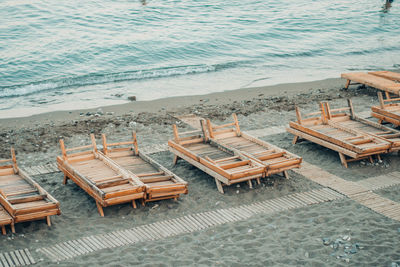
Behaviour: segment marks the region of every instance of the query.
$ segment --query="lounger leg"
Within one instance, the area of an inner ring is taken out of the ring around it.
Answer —
[[[13,224],[12,222],[11,227],[12,233],[16,233],[15,228],[14,222]]]
[[[101,217],[104,217],[103,207],[101,206],[99,202],[96,202],[97,208],[99,213]]]
[[[344,154],[340,153],[339,152],[339,156],[342,164],[345,168],[348,168],[347,162]]]
[[[63,184],[66,185],[68,180],[68,178],[66,174],[64,174]]]
[[[173,165],[176,165],[179,158],[176,154],[175,156],[174,154]]]
[[[261,183],[260,178],[256,178],[257,184],[260,185]]]
[[[289,179],[289,175],[287,171],[283,171],[283,174],[286,179]]]
[[[252,180],[248,180],[249,189],[250,187],[252,189],[253,188],[252,184]]]
[[[51,226],[51,221],[50,216],[46,216],[46,222],[48,226]]]
[[[6,230],[5,225],[2,225],[1,228],[3,236],[4,235],[6,235]]]
[[[178,201],[178,196],[176,196],[172,199],[175,201]]]
[[[294,136],[293,141],[292,139],[292,143],[293,145],[297,143],[299,138],[299,136]]]
[[[369,159],[370,163],[373,163],[373,159],[372,156],[369,156]]]
[[[218,191],[223,194],[224,194],[223,188],[221,182],[217,179],[215,179]]]
[[[347,89],[348,89],[351,82],[351,80],[347,80],[346,84],[344,88]]]
[[[137,208],[135,200],[132,200],[132,206],[135,210]]]
[[[378,161],[382,161],[381,158],[381,157],[378,153],[377,157]]]
[[[141,199],[141,203],[143,207],[144,207],[146,203],[145,200],[146,199]],[[150,197],[149,199],[151,199]]]

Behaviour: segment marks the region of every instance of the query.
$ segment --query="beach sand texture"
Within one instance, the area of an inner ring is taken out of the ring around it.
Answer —
[[[273,265],[353,265],[389,266],[393,263],[400,263],[400,222],[387,218],[348,198],[344,197],[334,201],[273,213],[260,213],[246,219],[171,237],[98,251],[59,262],[62,266],[79,265],[107,265],[114,266],[139,265],[254,265],[258,266]],[[59,154],[58,139],[64,137],[68,146],[85,145],[90,132],[107,134],[111,143],[130,136],[132,130],[136,130],[140,146],[150,151],[165,149],[165,143],[172,135],[171,123],[178,123],[182,127],[191,129],[173,117],[179,114],[193,113],[199,116],[210,118],[217,124],[231,122],[231,112],[237,112],[242,131],[250,131],[275,126],[282,126],[295,118],[294,104],[299,104],[303,112],[312,112],[318,108],[318,101],[330,100],[331,106],[345,106],[346,97],[352,97],[356,111],[365,112],[378,103],[375,90],[365,89],[340,90],[343,81],[333,79],[312,83],[293,84],[233,91],[202,96],[175,98],[103,108],[100,116],[86,116],[87,112],[97,113],[98,110],[49,113],[27,118],[1,121],[0,156],[8,155],[9,144],[14,144],[21,167],[53,163]],[[183,196],[176,202],[171,200],[149,203],[135,210],[128,204],[114,206],[103,209],[106,215],[103,219],[98,214],[94,200],[72,182],[62,186],[63,175],[59,172],[33,176],[41,185],[61,203],[62,216],[54,217],[51,229],[43,222],[29,222],[16,225],[17,234],[0,237],[0,253],[28,248],[39,265],[49,265],[56,264],[37,249],[62,242],[171,219],[202,212],[237,207],[323,187],[291,170],[289,181],[278,175],[264,179],[252,189],[245,183],[224,188],[225,195],[219,193],[212,178],[184,161],[179,161],[176,166],[172,166],[173,155],[166,150],[149,155],[189,183],[189,194]],[[350,163],[348,169],[343,168],[336,152],[308,142],[291,145],[292,135],[287,132],[259,137],[264,140],[288,150],[302,157],[307,162],[348,181],[360,182],[373,177],[399,172],[400,157],[395,153],[382,156],[382,162],[369,163],[365,161]],[[380,195],[396,202],[400,202],[399,185],[374,191]],[[329,238],[332,247],[339,238],[343,243],[336,249],[322,243]],[[345,253],[345,246],[357,246],[356,253]],[[285,92],[285,96],[279,96],[278,92]]]

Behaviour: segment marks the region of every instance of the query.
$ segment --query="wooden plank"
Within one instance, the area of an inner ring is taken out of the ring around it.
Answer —
[[[16,266],[16,264],[15,264],[10,256],[11,255],[7,252],[5,252],[4,255],[7,261],[9,266]]]
[[[2,253],[0,253],[0,262],[1,262],[3,266],[8,267],[10,266],[7,261],[5,257],[4,257]]]
[[[22,258],[24,263],[24,265],[30,265],[31,263],[29,259],[24,250],[20,249],[19,248],[18,252]]]
[[[14,252],[18,260],[19,264],[20,265],[22,266],[26,265],[24,260],[22,256],[19,252],[19,250],[15,250]]]

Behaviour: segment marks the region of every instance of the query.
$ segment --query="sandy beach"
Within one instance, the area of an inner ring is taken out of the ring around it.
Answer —
[[[129,265],[154,266],[220,265],[225,266],[301,266],[395,266],[400,265],[400,222],[387,218],[347,198],[273,214],[261,214],[239,222],[229,223],[199,231],[155,241],[99,251],[58,263],[63,266],[86,265],[125,266]],[[236,113],[243,131],[286,125],[295,118],[295,104],[305,112],[317,111],[320,101],[328,100],[333,108],[346,106],[346,98],[352,98],[356,112],[365,112],[378,103],[375,89],[354,86],[348,90],[343,90],[344,81],[339,78],[312,82],[285,84],[236,90],[197,96],[175,97],[151,101],[134,101],[130,103],[87,110],[60,111],[13,119],[0,119],[0,158],[9,157],[10,145],[16,149],[18,162],[22,167],[54,163],[56,158],[60,154],[59,139],[64,137],[67,147],[89,144],[89,134],[94,133],[100,143],[100,133],[106,133],[110,141],[128,139],[133,129],[137,132],[140,147],[150,147],[165,144],[172,136],[172,123],[187,130],[191,128],[174,117],[185,114],[195,114],[218,123],[231,122],[231,113]],[[62,186],[63,176],[61,172],[32,177],[61,203],[62,216],[53,217],[51,228],[41,221],[16,224],[17,233],[0,236],[0,253],[28,247],[40,261],[39,266],[56,264],[34,250],[56,243],[179,217],[184,215],[248,204],[323,187],[290,170],[289,181],[277,175],[264,179],[252,189],[245,183],[226,187],[224,195],[218,193],[213,178],[182,160],[174,167],[172,161],[173,155],[167,151],[149,154],[153,158],[189,183],[189,194],[182,196],[177,202],[170,200],[149,203],[134,210],[128,203],[104,208],[105,218],[99,217],[94,200],[72,182]],[[286,133],[270,135],[260,138],[300,156],[306,161],[346,180],[357,182],[369,178],[400,171],[400,156],[396,153],[383,155],[382,162],[369,163],[365,161],[350,163],[348,169],[343,168],[336,152],[308,142],[292,145],[292,134]],[[347,243],[358,244],[360,248],[353,254],[345,254],[342,247],[337,250],[323,244],[323,238],[340,239],[344,236],[352,237]],[[400,202],[399,185],[374,192],[396,202]]]

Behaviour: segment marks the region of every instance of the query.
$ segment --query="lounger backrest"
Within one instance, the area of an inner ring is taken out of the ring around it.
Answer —
[[[332,119],[336,117],[343,117],[347,116],[354,117],[354,111],[351,99],[348,99],[348,107],[339,108],[333,109],[331,109],[329,103],[325,101],[320,103],[320,107],[322,112],[322,116],[325,116],[325,119],[328,120]]]
[[[295,109],[297,121],[298,124],[303,125],[310,125],[324,123],[324,115],[323,117],[321,106],[320,107],[320,111],[310,113],[306,114],[302,114],[299,107],[297,106],[296,105]]]
[[[137,154],[138,156],[138,145],[137,141],[136,132],[132,131],[132,139],[131,141],[127,141],[114,143],[107,143],[106,136],[105,134],[102,134],[103,149],[103,153],[108,156],[109,152],[117,151],[122,151],[133,150],[136,156]],[[113,148],[109,149],[111,148],[109,147],[115,147]]]
[[[233,133],[238,136],[241,134],[237,116],[234,112],[232,115],[233,119],[233,121],[234,122],[221,125],[213,125],[209,119],[207,119],[207,126],[209,134],[211,138],[218,138],[219,135],[229,133]]]
[[[200,121],[201,128],[200,130],[196,130],[184,132],[179,133],[176,124],[173,124],[173,128],[174,140],[177,144],[183,145],[188,144],[202,142],[207,142],[208,140],[208,136],[206,131],[205,122],[202,118]]]
[[[388,92],[385,92],[385,98],[382,93],[383,92],[378,92],[378,98],[380,103],[380,107],[383,109],[385,109],[387,105],[400,104],[400,98],[392,98]]]
[[[92,144],[88,145],[71,148],[66,149],[65,147],[64,140],[62,139],[60,139],[60,146],[62,154],[63,159],[66,160],[70,159],[74,157],[82,156],[83,155],[94,154],[97,152],[97,148],[95,139],[94,134],[90,134]],[[76,152],[78,150],[82,150],[84,151]],[[73,153],[68,153],[71,152],[74,151]]]
[[[0,162],[0,175],[4,175],[9,174],[16,173],[18,172],[18,168],[16,160],[15,151],[13,147],[11,147],[11,158],[9,159],[1,159]]]

